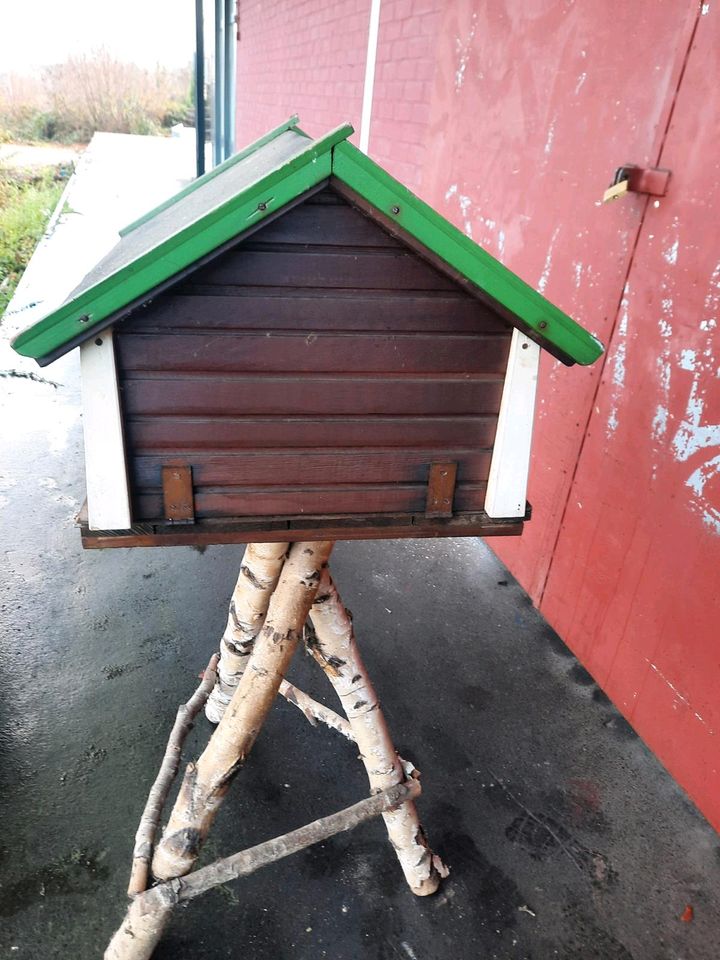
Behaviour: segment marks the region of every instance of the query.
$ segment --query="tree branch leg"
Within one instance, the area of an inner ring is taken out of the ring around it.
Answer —
[[[150,791],[136,835],[131,874],[128,889],[128,896],[133,897],[147,889],[149,868],[160,817],[179,766],[183,743],[193,725],[193,721],[204,705],[215,683],[218,655],[214,653],[203,675],[202,681],[189,701],[178,708],[174,725],[170,735],[159,773]]]
[[[289,543],[251,543],[246,548],[229,609],[228,621],[220,645],[220,659],[216,683],[205,708],[207,718],[214,723],[219,723],[230,701],[248,661],[253,645],[266,617],[270,598],[278,582],[281,570],[289,549]]]
[[[283,567],[279,583],[271,598],[265,622],[255,643],[246,667],[229,705],[198,762],[189,764],[167,827],[154,855],[152,869],[155,877],[163,880],[184,875],[192,868],[230,783],[249,753],[275,697],[301,636],[304,625],[333,545],[332,541],[294,543]]]
[[[166,927],[175,904],[191,900],[216,886],[252,873],[265,866],[335,835],[353,828],[366,820],[392,809],[421,792],[418,781],[411,780],[392,787],[327,817],[321,818],[289,833],[227,857],[198,870],[183,879],[175,879],[162,883],[137,897],[130,906],[122,924],[112,939],[105,953],[105,960],[149,960]]]
[[[404,781],[405,773],[392,741],[374,689],[358,652],[351,617],[343,605],[327,568],[325,568],[310,614],[317,637],[309,649],[330,680],[343,706],[373,790],[381,790]],[[429,849],[413,802],[409,801],[398,810],[384,814],[388,834],[411,890],[420,897],[435,892],[442,876],[447,876],[447,867]]]
[[[320,703],[286,680],[282,680],[278,693],[289,702],[295,705],[305,716],[312,725],[316,726],[319,721],[338,732],[347,739],[354,742],[354,736],[347,720],[331,709]]]

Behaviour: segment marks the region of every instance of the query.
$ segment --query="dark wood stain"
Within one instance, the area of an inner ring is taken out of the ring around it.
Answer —
[[[263,528],[223,534],[237,539],[266,539],[270,529],[325,529],[320,518],[328,515],[335,528],[389,536],[409,524],[418,536],[457,535],[461,516],[472,516],[473,536],[517,533],[523,524],[500,525],[481,515],[512,329],[502,317],[332,189],[325,188],[137,309],[117,327],[117,351],[135,521],[162,523],[162,466],[192,466],[197,524],[258,518]],[[458,465],[452,519],[423,519],[431,463],[452,461]],[[309,518],[292,528],[291,517]]]
[[[157,335],[126,333],[119,338],[118,361],[124,371],[152,371],[160,368],[166,371],[233,373],[332,373],[339,370],[350,373],[471,374],[484,373],[503,374],[507,363],[508,345],[504,336],[355,333],[340,334],[297,331],[200,331]]]
[[[429,518],[448,518],[452,516],[454,504],[454,491],[457,478],[457,463],[453,461],[435,462],[430,467],[428,481],[425,516]]]
[[[126,421],[126,435],[135,454],[158,453],[171,457],[175,452],[182,457],[187,451],[226,450],[238,452],[266,447],[283,450],[299,448],[358,448],[357,454],[367,447],[388,447],[398,450],[409,448],[469,447],[477,449],[491,448],[496,429],[496,417],[449,416],[443,417],[430,416],[400,417],[379,416],[275,417],[229,416],[221,413],[213,417],[186,417],[177,415],[128,417]]]
[[[278,542],[289,540],[311,540],[401,539],[405,538],[516,536],[522,533],[524,520],[504,521],[491,520],[483,513],[458,514],[449,519],[428,519],[421,515],[384,513],[365,515],[360,514],[330,517],[318,516],[301,516],[278,518],[244,518],[229,520],[200,520],[191,525],[167,525],[156,522],[142,522],[125,531],[91,531],[84,520],[80,527],[83,546],[90,549],[189,545],[204,546],[215,544],[246,543],[255,541]]]
[[[355,417],[370,415],[417,416],[442,414],[446,416],[471,415],[497,416],[502,392],[503,378],[495,375],[475,379],[451,377],[429,378],[400,377],[314,376],[279,377],[238,375],[158,374],[154,372],[142,377],[134,376],[124,379],[122,390],[126,415],[159,417],[170,414],[189,416],[278,416],[284,419],[289,414],[309,416],[344,415]]]
[[[164,464],[160,466],[163,497],[163,514],[165,518],[174,522],[194,522],[193,483],[192,468],[186,465],[174,465]]]
[[[286,516],[294,514],[364,514],[390,512],[420,512],[426,509],[427,483],[405,484],[397,483],[387,484],[366,483],[361,485],[340,484],[326,487],[308,485],[291,487],[262,486],[256,487],[196,487],[195,500],[195,515],[200,519],[251,516]],[[456,487],[455,506],[458,511],[478,511],[483,508],[487,483]],[[137,497],[138,516],[156,519],[163,516],[163,492],[142,490]]]
[[[255,244],[249,249],[238,247],[204,269],[203,282],[278,287],[312,287],[364,289],[387,289],[392,282],[405,289],[443,291],[455,289],[453,282],[428,266],[418,257],[405,250],[378,251],[359,248],[353,249],[332,247],[318,251],[300,247],[290,252],[280,246],[272,250],[260,249]]]
[[[392,295],[386,291],[348,290],[327,291],[308,287],[279,290],[265,290],[259,287],[208,286],[197,284],[186,284],[185,293],[171,294],[157,299],[132,322],[135,333],[163,333],[167,331],[218,330],[244,331],[274,330],[341,332],[345,331],[398,333],[411,332],[445,334],[468,333],[506,335],[506,325],[476,301],[444,292],[434,296],[405,290]]]
[[[226,451],[219,453],[193,452],[193,481],[195,487],[226,485],[239,486],[286,485],[294,487],[300,474],[304,484],[320,485],[411,482],[426,484],[428,479],[428,450],[399,450],[374,448],[318,450],[310,448],[290,450]],[[161,470],[163,466],[182,466],[186,459],[185,454],[178,455],[137,455],[133,458],[131,477],[137,488],[161,487]],[[465,483],[479,483],[487,480],[491,451],[463,448],[447,451],[447,457],[461,464],[459,479]]]

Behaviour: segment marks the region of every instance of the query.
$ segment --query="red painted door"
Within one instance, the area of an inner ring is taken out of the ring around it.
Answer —
[[[718,61],[720,8],[713,1],[641,0],[615,5],[564,0],[382,0],[369,154],[513,269],[609,344],[608,361],[589,369],[566,368],[543,356],[529,496],[535,513],[522,538],[491,543],[564,639],[570,644],[713,823],[720,825],[718,777],[720,604],[720,402],[715,351],[720,277],[718,173]],[[268,19],[262,3],[242,4],[238,115],[247,139],[299,107],[310,132],[320,133],[346,116],[358,120],[364,72],[369,5],[314,0],[296,16],[289,0],[277,5],[281,15]],[[636,194],[605,207],[599,200],[616,167],[627,162],[672,167],[670,194],[659,206]]]
[[[706,5],[647,1],[608,9],[606,4],[527,3],[508,12],[504,3],[464,1],[443,7],[420,190],[428,201],[610,345],[607,361],[588,370],[568,369],[543,356],[529,496],[535,515],[520,541],[492,544],[555,627],[713,823],[720,826],[720,707],[720,398],[717,344],[720,251],[715,224],[720,222],[717,62],[719,12]],[[670,195],[658,205],[638,194],[604,207],[599,200],[615,168],[627,162],[673,168]]]
[[[606,342],[610,337],[646,200],[636,195],[612,207],[602,207],[599,200],[616,167],[624,163],[652,164],[657,160],[695,19],[695,6],[670,0],[649,0],[607,8],[607,4],[572,4],[535,0],[510,7],[500,0],[446,3],[438,35],[435,78],[422,180],[421,195],[528,282]],[[529,496],[535,515],[519,542],[492,545],[537,603],[542,594],[602,366],[566,369],[547,355],[543,355]]]
[[[541,606],[542,611],[716,827],[720,827],[720,348],[720,93],[717,82],[717,52],[720,47],[720,10],[698,6],[697,24],[658,164],[673,171],[668,197],[646,206],[610,348],[568,501]],[[614,219],[616,203],[607,213]]]

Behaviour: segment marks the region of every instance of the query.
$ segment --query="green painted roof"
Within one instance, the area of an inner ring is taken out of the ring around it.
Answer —
[[[353,128],[347,124],[314,141],[297,127],[297,116],[289,120],[120,231],[118,243],[90,272],[60,307],[18,335],[13,342],[14,350],[44,365],[71,349],[145,297],[202,258],[243,234],[331,175],[347,185],[497,305],[503,314],[541,345],[568,363],[592,364],[604,351],[600,342],[349,143]]]

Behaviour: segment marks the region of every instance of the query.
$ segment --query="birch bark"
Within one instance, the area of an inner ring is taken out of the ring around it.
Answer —
[[[220,643],[220,657],[216,683],[205,707],[206,716],[212,723],[219,723],[230,701],[249,658],[253,645],[266,617],[270,598],[278,582],[281,570],[289,549],[289,543],[250,543],[246,548],[237,582],[231,600],[226,628]]]
[[[420,793],[420,784],[414,780],[409,780],[333,814],[315,821],[286,834],[220,860],[196,871],[183,880],[175,879],[160,884],[141,894],[132,902],[120,927],[113,937],[104,955],[105,960],[149,960],[169,920],[175,904],[191,900],[217,885],[245,876],[269,864],[354,827]]]
[[[279,693],[289,702],[295,705],[312,725],[316,726],[319,721],[338,732],[347,739],[354,743],[354,736],[346,719],[324,705],[315,700],[295,686],[284,679],[279,688]]]
[[[294,543],[268,607],[267,616],[231,701],[199,761],[188,765],[170,820],[156,849],[152,866],[154,876],[162,880],[184,875],[192,868],[230,783],[249,753],[275,697],[301,636],[304,625],[333,545],[332,541]]]
[[[310,617],[316,633],[316,640],[309,649],[330,680],[345,711],[373,790],[382,790],[404,781],[405,773],[392,741],[376,694],[358,652],[351,617],[342,602],[327,568],[323,572],[319,589],[311,608]],[[425,896],[435,892],[441,879],[448,871],[440,859],[429,848],[413,802],[409,800],[397,810],[383,814],[390,841],[395,850],[410,888],[416,895]]]
[[[171,787],[179,767],[182,749],[186,737],[193,726],[194,719],[204,705],[216,679],[217,655],[214,653],[203,675],[202,681],[191,698],[178,708],[174,725],[170,735],[159,773],[150,791],[136,835],[131,873],[128,889],[128,896],[133,897],[147,889],[149,868],[160,818]]]

